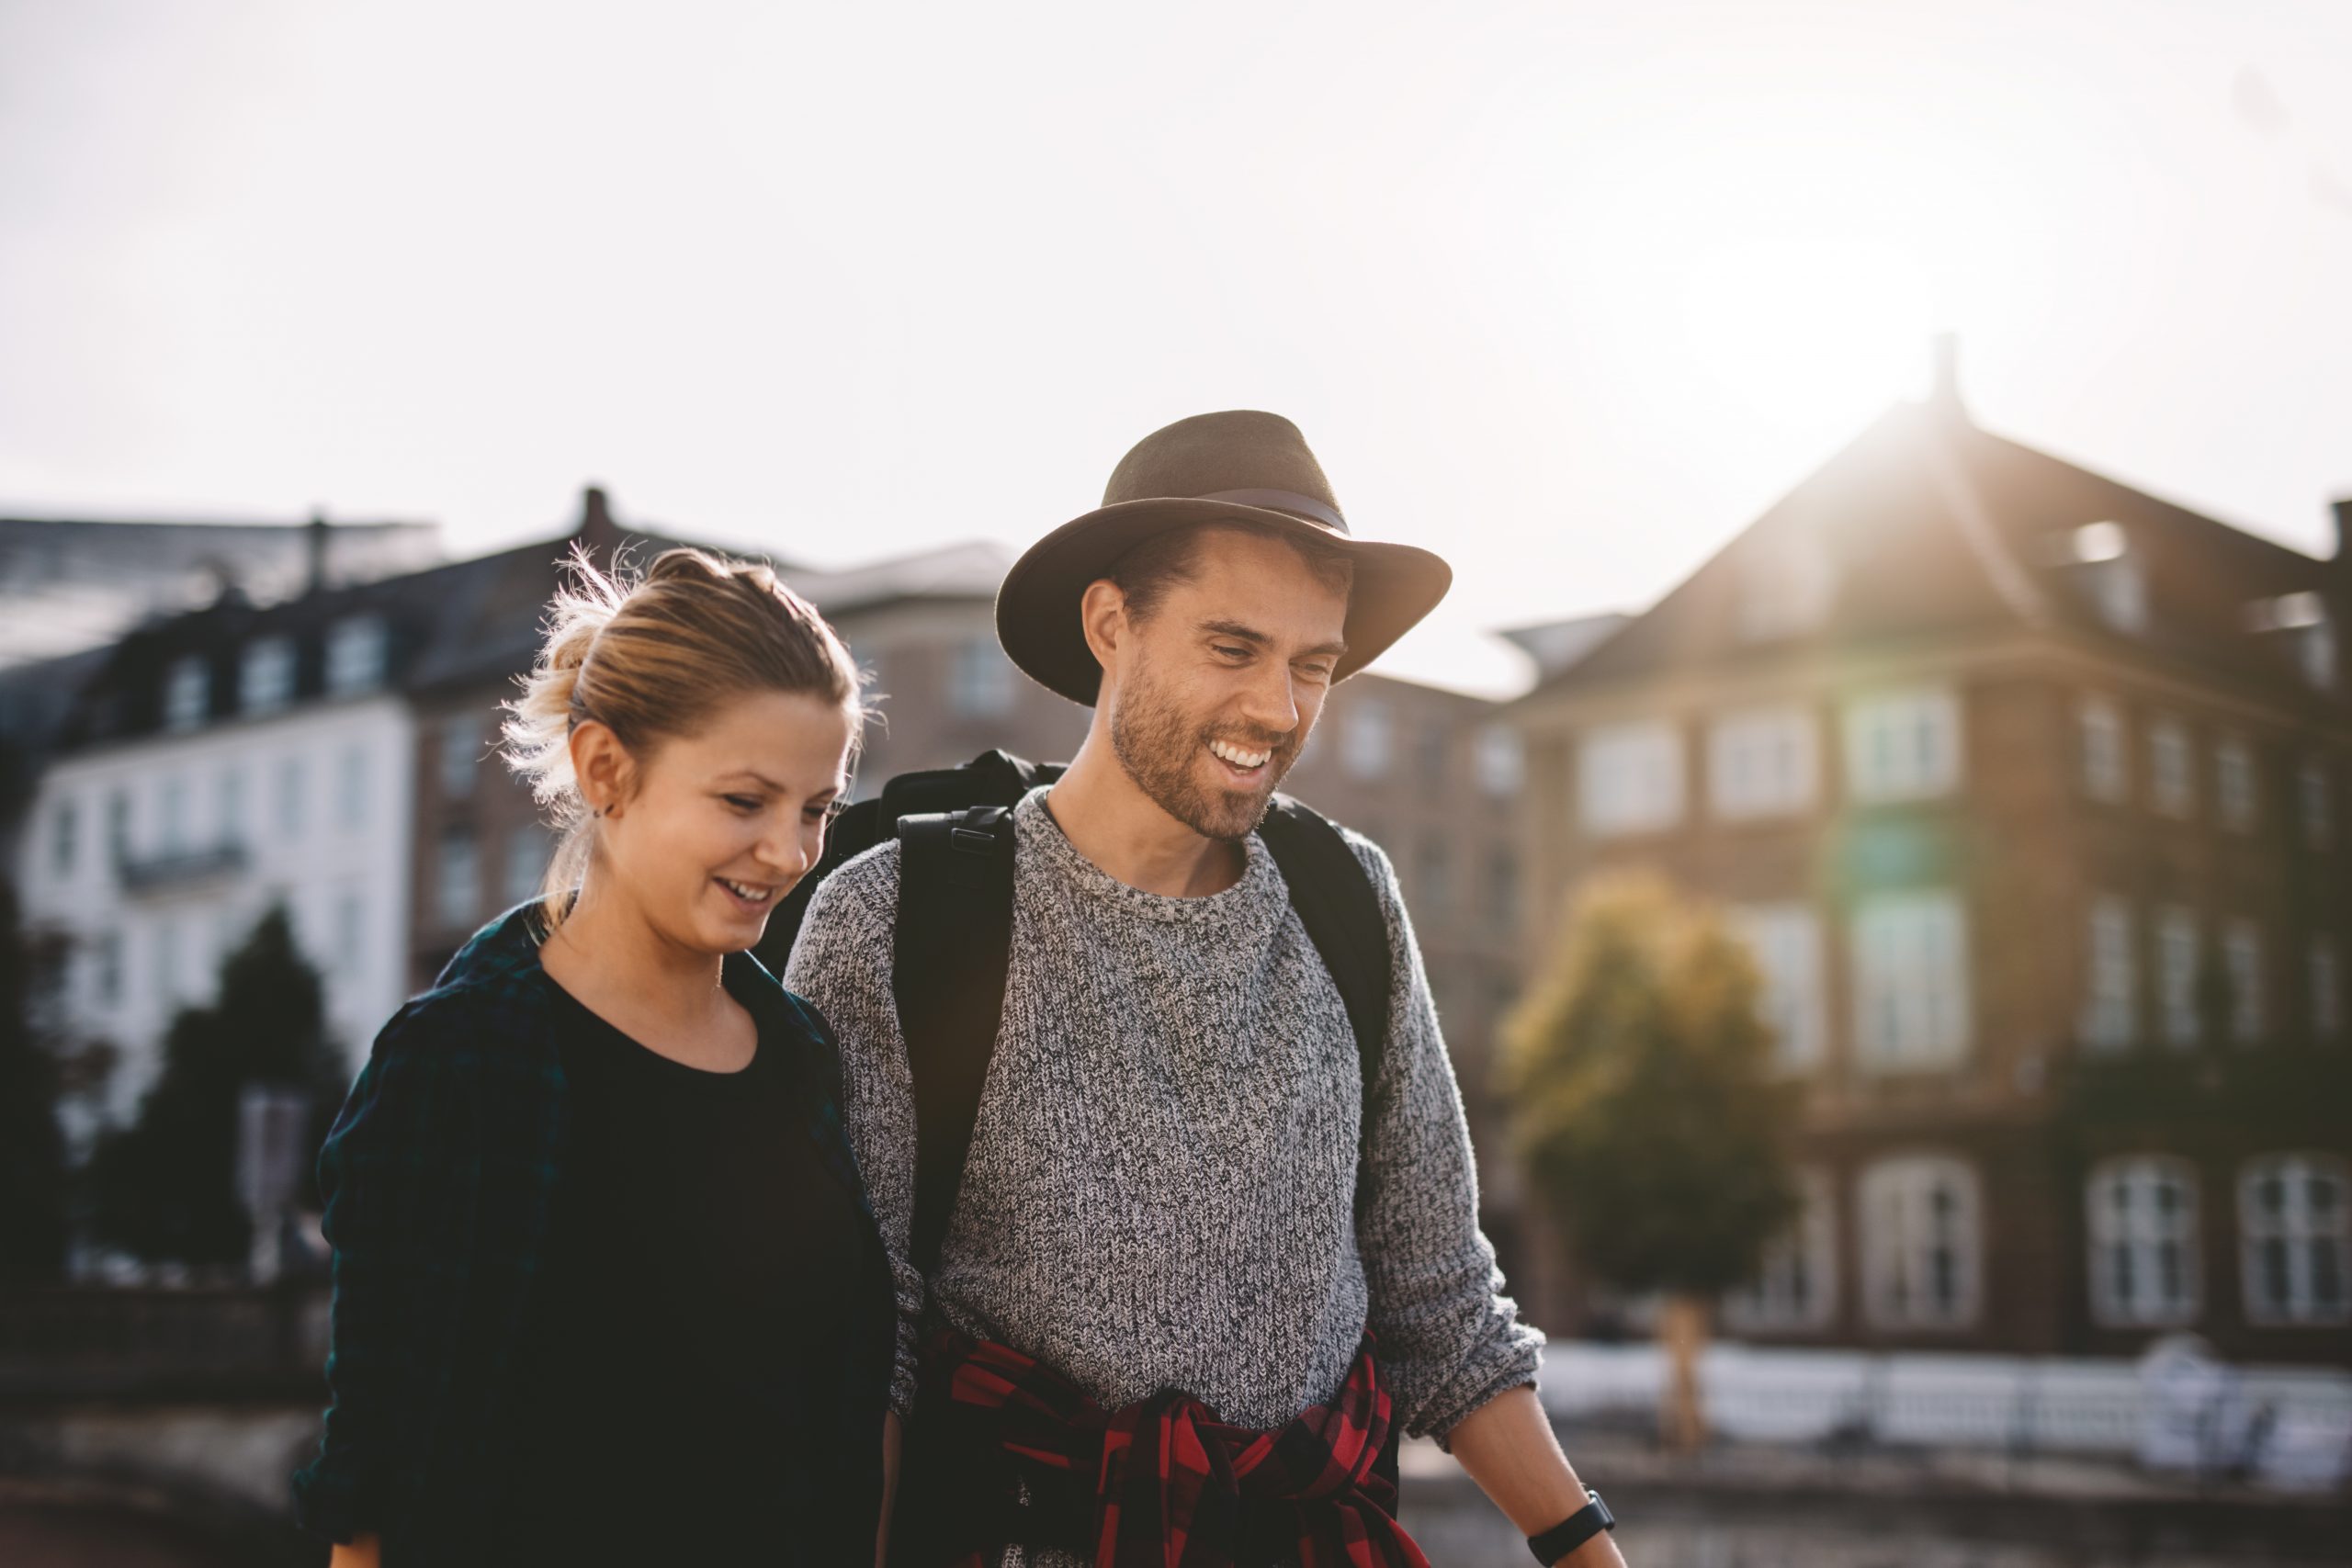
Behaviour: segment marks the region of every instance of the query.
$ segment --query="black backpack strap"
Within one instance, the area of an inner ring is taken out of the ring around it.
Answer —
[[[1392,961],[1386,921],[1370,875],[1334,824],[1295,800],[1278,795],[1259,830],[1288,885],[1291,901],[1340,992],[1356,1040],[1363,1087],[1362,1131],[1367,1135],[1376,1118],[1378,1088],[1388,1039]]]
[[[1011,810],[991,805],[952,813],[905,816],[897,824],[900,860],[892,985],[911,1077],[917,1124],[917,1168],[910,1255],[917,1269],[928,1276],[935,1264],[953,1212],[1001,1021],[1012,933],[1014,835]]]

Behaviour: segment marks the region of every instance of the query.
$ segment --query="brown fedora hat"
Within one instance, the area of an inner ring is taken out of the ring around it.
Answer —
[[[1362,669],[1431,610],[1451,586],[1452,568],[1430,550],[1352,538],[1321,468],[1295,425],[1278,414],[1235,410],[1183,419],[1147,436],[1127,453],[1110,478],[1101,506],[1057,528],[1021,556],[1003,580],[995,603],[1001,645],[1017,666],[1046,687],[1085,706],[1095,702],[1102,670],[1083,637],[1080,610],[1083,591],[1143,539],[1176,528],[1226,520],[1268,525],[1340,547],[1355,567],[1344,636],[1349,649],[1335,669],[1335,682]]]

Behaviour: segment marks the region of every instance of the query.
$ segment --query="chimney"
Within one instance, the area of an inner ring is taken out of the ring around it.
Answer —
[[[602,487],[592,485],[583,488],[580,520],[575,536],[592,555],[604,558],[607,563],[620,543],[620,531],[610,513],[606,492]]]
[[[306,547],[307,564],[306,592],[316,593],[327,587],[327,565],[330,534],[330,525],[322,509],[316,509],[306,525]]]
[[[1955,418],[1963,415],[1958,388],[1958,337],[1956,333],[1944,332],[1931,337],[1932,378],[1927,405]]]

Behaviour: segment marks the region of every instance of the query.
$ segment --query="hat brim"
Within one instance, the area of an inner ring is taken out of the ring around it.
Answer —
[[[1080,604],[1083,591],[1136,545],[1175,525],[1237,520],[1269,525],[1337,547],[1354,563],[1354,576],[1343,636],[1348,649],[1333,671],[1335,683],[1362,670],[1433,609],[1450,588],[1453,570],[1440,556],[1416,547],[1357,539],[1280,511],[1195,498],[1146,498],[1106,505],[1063,525],[1031,547],[1009,570],[997,594],[995,613],[1000,642],[1017,667],[1041,684],[1080,705],[1094,705],[1102,671],[1083,636]]]

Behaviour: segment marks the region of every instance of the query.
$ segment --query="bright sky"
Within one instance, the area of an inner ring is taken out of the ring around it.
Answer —
[[[986,534],[1018,545],[1090,506],[1125,446],[1176,416],[1265,406],[1302,424],[1360,533],[1435,546],[1458,567],[1453,599],[1391,658],[1399,672],[1505,686],[1516,672],[1476,628],[1651,601],[1894,398],[1919,390],[1930,332],[1960,332],[1964,397],[1984,424],[2318,554],[2328,548],[2325,501],[2352,488],[2352,6],[2331,0],[1870,0],[1866,3],[1376,4],[609,6],[17,0],[0,7],[0,513],[434,517],[461,554],[556,531],[595,479],[627,517],[828,565]]]

